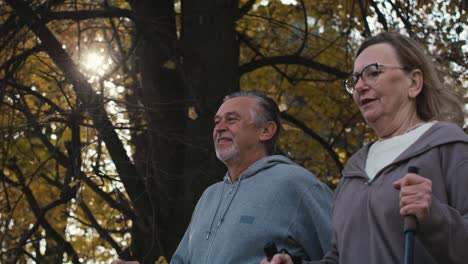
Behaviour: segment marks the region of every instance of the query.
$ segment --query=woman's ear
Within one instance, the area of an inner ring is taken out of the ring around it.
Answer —
[[[267,141],[271,139],[274,135],[277,129],[277,127],[276,123],[272,121],[267,121],[264,126],[261,128],[259,137],[260,141]]]
[[[422,71],[419,69],[415,69],[413,70],[412,70],[410,78],[411,78],[411,83],[408,93],[409,98],[416,98],[418,94],[422,91],[423,83],[423,79],[424,77]]]

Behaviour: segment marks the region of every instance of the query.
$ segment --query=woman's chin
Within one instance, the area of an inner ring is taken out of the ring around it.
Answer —
[[[362,113],[362,115],[364,118],[367,124],[371,126],[372,128],[372,124],[374,124],[378,121],[379,117],[375,112],[370,111]]]

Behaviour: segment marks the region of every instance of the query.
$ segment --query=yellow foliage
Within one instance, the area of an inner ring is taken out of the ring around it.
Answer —
[[[168,264],[168,262],[164,256],[160,256],[156,262],[154,263],[157,264]]]
[[[45,213],[45,220],[72,245],[84,261],[107,262],[116,256],[113,249],[91,225],[86,209],[90,209],[99,225],[112,231],[112,238],[124,247],[130,243],[129,231],[132,223],[83,181],[84,176],[115,201],[127,201],[128,197],[120,183],[114,180],[118,175],[105,144],[99,140],[94,123],[77,98],[75,89],[45,52],[35,52],[14,64],[9,61],[34,48],[41,48],[38,38],[26,27],[21,27],[18,19],[13,33],[0,36],[2,47],[0,51],[0,82],[2,101],[0,108],[1,166],[6,187],[0,186],[0,231],[1,250],[0,260],[15,250],[19,239],[35,225],[37,216],[29,199],[34,199],[40,209],[61,198],[69,160],[62,163],[56,155],[70,157],[67,146],[72,139],[71,120],[74,115],[80,115],[79,126],[81,149],[79,173],[73,175],[69,186],[79,186],[78,191],[69,202],[57,206]],[[330,186],[335,188],[340,178],[340,168],[355,151],[376,138],[361,117],[350,96],[343,90],[342,77],[320,68],[293,63],[260,67],[242,74],[240,82],[241,89],[259,91],[269,94],[279,103],[281,110],[302,123],[310,132],[284,120],[279,145],[281,151],[311,171]],[[365,0],[362,10],[357,1],[333,0],[306,0],[304,10],[299,3],[286,5],[280,0],[257,0],[250,11],[236,22],[240,48],[239,65],[244,66],[270,57],[283,56],[296,56],[346,73],[351,70],[353,53],[369,26],[373,34],[382,29],[371,6]],[[136,32],[141,33],[128,18],[96,18],[82,20],[66,19],[53,19],[46,24],[89,81],[102,101],[108,111],[109,118],[115,126],[129,127],[129,112],[132,107],[141,109],[141,105],[131,99],[139,90],[133,89],[142,78],[132,61],[138,59],[133,50]],[[460,38],[466,34],[466,12],[458,8],[456,1],[407,1],[415,35],[430,45],[440,63],[451,74],[446,76],[466,96],[466,56],[463,51],[467,41]],[[57,242],[40,226],[29,238],[24,249],[32,256],[41,251],[57,248]],[[96,77],[97,70],[87,70],[82,68],[87,52],[97,52],[110,60],[105,82]],[[102,10],[107,9],[103,1],[81,0],[64,2],[52,8],[50,12]],[[384,4],[378,3],[390,29],[398,29],[402,24]],[[14,13],[6,3],[0,1],[0,23],[1,29]],[[133,151],[129,129],[118,129],[119,136],[129,153]],[[107,6],[130,10],[129,0],[108,0]],[[434,11],[450,13],[450,19],[434,18]],[[180,13],[176,17],[176,32],[181,33],[182,17]],[[171,58],[164,66],[168,70],[175,70],[177,65]],[[188,116],[197,120],[202,113],[188,109]],[[177,12],[182,12],[180,0],[175,2]],[[245,5],[250,0],[239,0],[239,7]],[[156,263],[169,263],[163,256]],[[25,187],[31,191],[31,197],[24,194]],[[437,28],[432,28],[428,21],[433,21]],[[46,1],[30,1],[38,5]],[[182,51],[178,56],[186,56]],[[143,120],[141,125],[149,125]]]

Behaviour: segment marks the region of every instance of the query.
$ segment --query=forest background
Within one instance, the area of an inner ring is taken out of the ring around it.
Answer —
[[[354,51],[363,39],[382,31],[398,31],[417,39],[427,47],[437,64],[446,83],[460,94],[466,105],[468,101],[467,66],[467,1],[338,0],[50,0],[0,0],[0,263],[105,263],[130,246],[134,255],[145,263],[163,262],[172,255],[188,224],[193,208],[204,189],[222,178],[226,170],[214,155],[211,137],[213,115],[226,94],[240,89],[264,92],[279,102],[283,124],[278,150],[311,171],[332,188],[338,183],[341,169],[351,154],[375,137],[363,120],[351,97],[343,88],[343,80],[351,71]]]

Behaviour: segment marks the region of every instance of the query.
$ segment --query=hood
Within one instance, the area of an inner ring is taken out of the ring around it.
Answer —
[[[390,164],[392,164],[407,160],[426,151],[438,146],[455,142],[464,142],[468,143],[468,137],[460,127],[452,123],[438,121],[423,134],[397,158]],[[361,172],[365,171],[365,165],[369,148],[375,142],[371,142],[362,148],[354,155],[350,159],[347,163],[342,173],[344,177],[358,174]]]
[[[293,161],[286,157],[281,155],[271,155],[273,156],[268,156],[261,159],[257,161],[251,165],[240,175],[239,180],[240,181],[244,180],[254,175],[263,170],[265,170],[274,166],[278,164],[285,164],[296,165]],[[224,180],[227,181],[231,182],[231,180],[229,176],[229,172],[227,172],[224,177]]]

